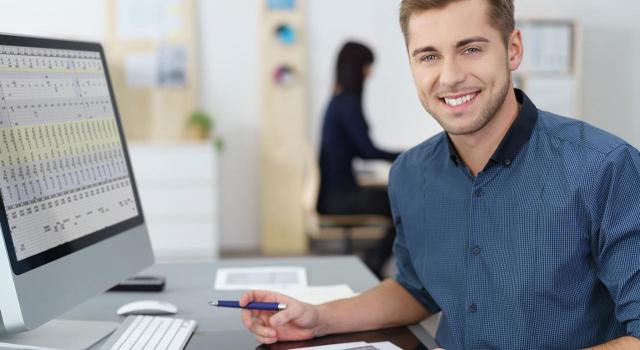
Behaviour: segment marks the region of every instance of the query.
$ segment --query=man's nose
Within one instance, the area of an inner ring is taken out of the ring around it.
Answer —
[[[466,73],[455,59],[450,59],[443,62],[439,83],[441,87],[453,90],[458,86],[465,81],[466,77]]]

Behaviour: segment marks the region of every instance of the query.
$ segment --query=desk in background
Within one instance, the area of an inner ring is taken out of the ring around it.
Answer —
[[[120,306],[133,300],[151,299],[168,301],[176,305],[180,311],[173,317],[198,320],[198,326],[186,349],[212,349],[214,344],[216,349],[230,350],[243,349],[286,349],[295,347],[352,341],[392,340],[402,347],[401,343],[414,344],[420,349],[425,349],[418,345],[418,340],[430,348],[436,347],[434,341],[423,328],[417,325],[386,330],[331,336],[304,342],[282,343],[270,346],[261,346],[255,341],[254,336],[242,325],[239,309],[213,308],[206,303],[211,300],[224,299],[237,299],[241,295],[241,291],[213,291],[216,269],[223,267],[275,266],[301,266],[306,268],[309,285],[326,285],[348,283],[355,292],[362,292],[376,285],[378,281],[375,277],[356,257],[313,257],[297,258],[225,260],[207,263],[191,263],[157,264],[142,273],[164,275],[168,281],[164,292],[157,293],[108,292],[94,298],[65,314],[62,318],[80,320],[113,321],[121,322],[124,318],[117,316],[114,311]],[[99,349],[104,341],[91,348]]]
[[[383,160],[368,160],[356,159],[351,163],[356,176],[356,181],[359,186],[366,187],[387,187],[389,178],[389,174],[392,164],[391,162]]]

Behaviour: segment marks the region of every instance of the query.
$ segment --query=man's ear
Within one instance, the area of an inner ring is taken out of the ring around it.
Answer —
[[[523,55],[523,48],[521,32],[517,27],[510,35],[508,41],[507,46],[508,56],[509,70],[514,71],[518,68],[522,61]]]

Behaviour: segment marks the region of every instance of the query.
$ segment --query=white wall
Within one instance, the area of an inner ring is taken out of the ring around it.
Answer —
[[[225,140],[225,149],[219,154],[218,165],[219,173],[218,196],[220,244],[221,249],[232,249],[236,250],[257,249],[259,245],[260,198],[259,187],[259,130],[260,122],[258,102],[259,67],[258,18],[258,0],[224,1],[199,0],[199,9],[201,34],[202,90],[201,103],[205,109],[212,112],[218,124],[218,130]]]
[[[0,0],[0,32],[52,37],[58,37],[88,40],[100,40],[104,35],[104,6],[102,0],[24,0],[20,1]]]
[[[220,132],[228,143],[219,160],[220,246],[224,249],[250,249],[259,247],[259,160],[258,156],[260,112],[258,102],[259,44],[257,40],[258,0],[229,1],[199,0],[202,50],[202,105],[216,116]],[[338,48],[346,40],[352,38],[363,40],[376,51],[375,71],[367,86],[365,104],[374,140],[380,145],[392,148],[405,148],[439,131],[439,127],[420,107],[410,75],[397,19],[398,0],[309,0],[310,114],[312,134],[317,142],[322,113],[329,98],[333,77],[333,67]],[[553,16],[575,18],[582,24],[584,38],[582,118],[621,136],[640,148],[640,66],[640,22],[636,18],[640,11],[640,2],[633,0],[516,0],[517,15],[524,17]],[[0,31],[40,35],[73,37],[94,40],[102,38],[104,30],[103,14],[104,8],[101,0],[28,0],[16,1],[0,0]]]

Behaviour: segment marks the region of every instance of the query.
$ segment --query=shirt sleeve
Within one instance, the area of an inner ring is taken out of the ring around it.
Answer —
[[[590,208],[592,219],[592,249],[599,278],[607,288],[615,304],[615,316],[625,326],[628,335],[640,338],[640,155],[637,150],[628,145],[623,145],[608,154],[603,162],[593,187]]]
[[[398,157],[399,153],[389,152],[379,149],[374,145],[368,134],[369,129],[364,116],[361,105],[359,100],[355,98],[346,99],[342,109],[344,115],[340,118],[343,129],[346,133],[348,138],[354,146],[358,156],[364,159],[383,159],[392,161]]]
[[[413,296],[419,303],[423,305],[428,312],[434,314],[439,312],[440,308],[429,293],[426,290],[422,284],[415,270],[405,238],[405,234],[403,230],[401,215],[396,207],[397,201],[395,198],[395,188],[394,183],[396,168],[394,163],[390,174],[389,191],[393,220],[396,231],[396,237],[393,248],[394,256],[397,268],[397,272],[395,280]]]

